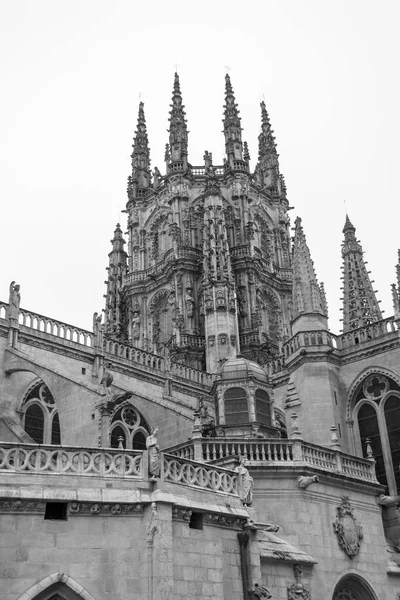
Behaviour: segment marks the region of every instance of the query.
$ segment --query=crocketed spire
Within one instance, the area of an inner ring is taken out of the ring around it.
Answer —
[[[262,178],[262,185],[264,186],[278,188],[279,170],[279,165],[277,149],[275,139],[266,107],[265,103],[263,100],[260,105],[261,107],[261,131],[258,137],[259,144],[258,161],[257,169],[259,170]],[[286,189],[284,189],[284,194],[286,194]]]
[[[400,319],[400,250],[398,250],[398,261],[396,266],[397,284],[393,283],[391,287],[392,291],[392,295],[394,311],[396,320]]]
[[[343,231],[345,238],[342,246],[343,268],[343,332],[345,332],[365,326],[382,319],[382,315],[377,298],[370,279],[363,256],[363,251],[361,246],[355,235],[356,229],[349,219],[347,214]]]
[[[171,163],[179,161],[183,161],[183,169],[185,170],[187,166],[188,144],[188,134],[185,115],[186,115],[183,104],[178,73],[175,73],[174,80],[172,100],[169,122],[169,141],[170,159]]]
[[[226,153],[230,167],[233,168],[233,160],[243,160],[243,154],[241,121],[232,86],[230,77],[227,73],[225,76],[225,100],[223,120]]]
[[[139,105],[137,127],[133,142],[133,151],[131,155],[132,163],[132,175],[128,177],[128,196],[130,200],[136,199],[138,189],[145,189],[149,187],[151,178],[150,171],[150,151],[149,147],[147,129],[144,111],[144,105],[141,101]]]
[[[316,313],[328,317],[323,283],[319,286],[310,253],[306,240],[300,217],[297,217],[295,224],[295,231],[293,245],[293,307],[292,318],[293,320],[304,313]]]

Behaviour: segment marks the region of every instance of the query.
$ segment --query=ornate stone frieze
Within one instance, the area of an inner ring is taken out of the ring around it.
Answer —
[[[180,521],[189,522],[191,517],[192,512],[190,509],[179,507],[173,507],[172,512],[172,519],[176,521]]]
[[[333,528],[338,538],[339,545],[347,554],[351,558],[357,555],[360,549],[360,543],[363,537],[362,527],[358,524],[354,515],[352,507],[347,496],[343,496],[341,504],[337,508],[337,515],[336,520],[333,524]]]
[[[112,503],[78,502],[71,502],[69,505],[69,514],[76,516],[100,515],[103,516],[141,516],[143,513],[143,505],[140,503],[134,503],[130,504],[126,503]]]
[[[207,525],[237,530],[242,530],[247,521],[243,518],[218,514],[206,513],[203,517],[203,521],[205,525]]]
[[[44,514],[46,506],[46,502],[41,500],[17,499],[8,499],[0,498],[0,513],[29,513]]]

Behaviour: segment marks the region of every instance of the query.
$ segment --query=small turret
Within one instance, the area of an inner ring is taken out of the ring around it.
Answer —
[[[171,108],[169,122],[169,148],[166,148],[165,158],[168,170],[173,172],[180,171],[186,171],[188,163],[188,134],[185,115],[186,115],[183,104],[178,73],[175,73]]]
[[[293,294],[292,331],[293,335],[299,331],[321,329],[328,330],[327,319],[327,308],[325,294],[323,286],[318,283],[310,253],[300,218],[298,217],[295,222],[295,233],[293,243],[293,258],[292,262],[293,270]]]
[[[125,242],[119,222],[114,232],[113,240],[111,240],[112,250],[109,254],[108,280],[105,282],[107,286],[105,314],[105,330],[108,335],[113,336],[119,336],[124,325],[125,313],[121,291],[123,285],[123,281],[127,266],[127,254],[124,249]]]
[[[246,163],[243,158],[243,152],[241,120],[239,116],[239,112],[231,83],[230,77],[227,73],[225,76],[225,99],[223,123],[224,127],[223,131],[225,138],[225,146],[227,159],[229,167],[233,170],[235,161],[243,161],[245,167]]]
[[[131,156],[132,162],[132,175],[128,177],[128,197],[131,202],[140,196],[139,190],[146,190],[150,185],[151,178],[150,165],[150,151],[148,143],[148,138],[146,122],[144,112],[144,105],[141,101],[139,106],[137,127],[133,143],[133,151]]]
[[[356,230],[346,214],[346,221],[343,230],[345,238],[342,248],[343,266],[343,333],[350,331],[370,324],[383,318],[376,295],[376,291],[374,290],[366,267],[366,263],[363,258],[363,251],[361,246],[355,235]]]

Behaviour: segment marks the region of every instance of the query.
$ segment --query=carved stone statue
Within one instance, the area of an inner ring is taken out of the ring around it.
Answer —
[[[154,168],[153,179],[154,185],[154,189],[158,189],[160,185],[161,178],[161,174],[158,168],[156,167]]]
[[[273,597],[270,593],[265,587],[261,586],[257,583],[254,583],[254,589],[250,592],[252,593],[252,597],[256,599],[262,598],[266,598],[269,599]]]
[[[194,299],[192,295],[192,290],[189,286],[186,290],[185,303],[186,301],[187,316],[189,317],[193,317]]]
[[[107,369],[112,366],[111,363],[108,363],[100,369],[99,376],[99,385],[103,387],[104,392],[109,393],[111,392],[110,387],[113,381],[113,376],[111,372]]]
[[[239,466],[236,468],[237,476],[238,490],[238,494],[243,504],[247,506],[252,504],[253,494],[253,479],[245,465],[245,458],[241,457]]]
[[[133,313],[132,322],[132,335],[134,339],[139,339],[140,337],[140,319],[138,311]]]
[[[146,447],[148,451],[149,461],[149,474],[151,479],[154,480],[160,476],[160,453],[158,441],[157,436],[158,432],[158,428],[152,426],[150,435],[146,439]]]
[[[9,292],[9,306],[8,313],[9,323],[11,327],[18,327],[19,321],[20,296],[20,285],[16,284],[13,280],[10,285]]]
[[[133,396],[133,392],[129,391],[124,391],[126,392],[120,392],[113,394],[111,398],[107,400],[106,404],[105,404],[104,408],[107,412],[111,413],[116,407],[132,397]]]
[[[103,349],[103,341],[104,327],[102,323],[102,315],[95,312],[93,316],[93,332],[94,336],[93,343],[94,347],[97,348]]]

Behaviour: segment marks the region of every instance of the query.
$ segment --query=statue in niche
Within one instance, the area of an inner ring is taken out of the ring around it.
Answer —
[[[148,451],[149,465],[149,474],[152,481],[160,477],[160,453],[157,435],[158,433],[158,427],[152,427],[150,435],[146,439],[146,447]]]
[[[11,327],[18,327],[19,321],[20,296],[20,285],[16,284],[15,281],[12,281],[9,288],[9,302],[8,315],[9,323]]]
[[[132,334],[134,339],[139,339],[140,337],[140,320],[139,313],[135,311],[133,314],[132,321]]]
[[[226,304],[225,303],[225,295],[223,290],[221,289],[217,290],[216,299],[217,308],[225,308]]]
[[[102,315],[95,312],[93,315],[93,338],[94,336],[93,343],[94,347],[97,348],[103,349],[104,329],[102,322]]]
[[[245,465],[245,457],[241,456],[239,465],[236,469],[237,475],[238,490],[238,494],[243,504],[247,506],[252,504],[253,494],[253,479]]]
[[[186,301],[187,316],[189,317],[193,317],[194,299],[192,293],[192,289],[193,288],[190,287],[186,288],[186,290],[185,303]]]
[[[210,176],[214,176],[215,172],[214,173],[214,168],[212,162],[212,153],[206,150],[204,155],[203,157],[205,164],[205,174]]]

